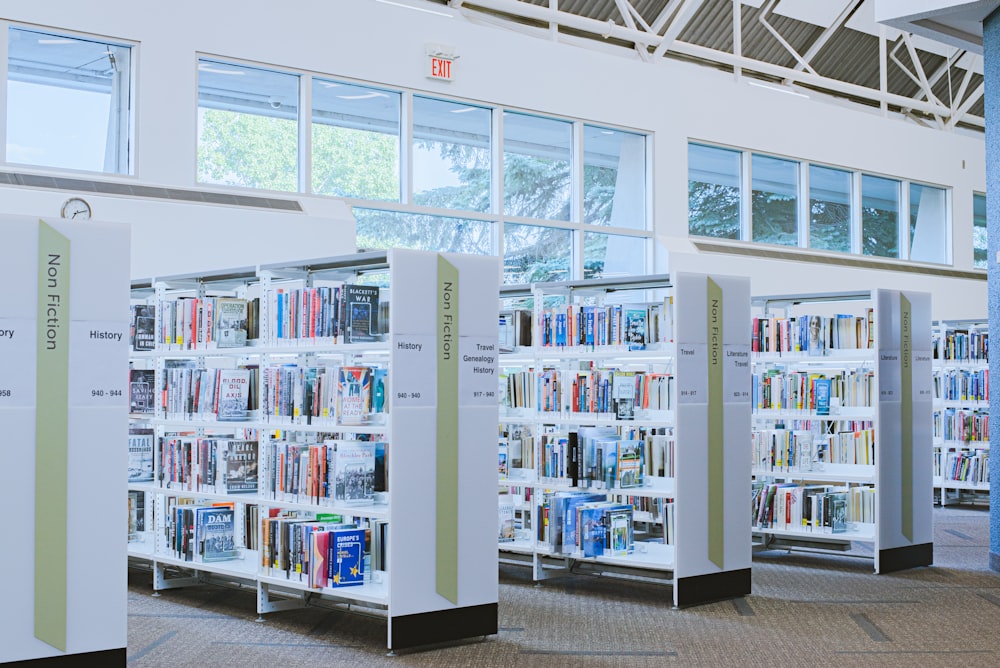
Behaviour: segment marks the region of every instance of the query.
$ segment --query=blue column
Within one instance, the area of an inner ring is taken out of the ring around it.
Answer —
[[[1000,341],[1000,268],[996,260],[1000,251],[1000,9],[984,19],[983,26],[985,89],[984,98],[986,123],[985,130],[988,249],[988,305],[990,337],[993,342]],[[989,562],[991,570],[1000,571],[1000,456],[990,456],[990,549]],[[990,375],[994,378],[1000,378],[1000,353],[990,354]],[[1000,428],[992,429],[990,441],[991,450],[995,455],[1000,452]],[[1000,415],[1000,392],[993,392],[990,399],[990,415]]]

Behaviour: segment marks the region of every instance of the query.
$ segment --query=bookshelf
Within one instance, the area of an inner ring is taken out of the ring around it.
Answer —
[[[496,424],[496,304],[477,297],[498,289],[496,258],[393,249],[192,275],[161,277],[134,284],[133,303],[156,303],[156,349],[133,354],[132,366],[154,369],[158,396],[154,415],[133,415],[133,426],[148,425],[155,431],[153,481],[129,483],[130,491],[146,495],[146,530],[129,543],[129,557],[152,568],[154,591],[209,582],[236,582],[256,588],[258,615],[301,607],[319,599],[387,616],[387,647],[391,651],[497,633],[498,561],[492,523],[495,506],[492,440]],[[248,300],[247,336],[224,348],[206,323],[209,305],[217,316],[224,298]],[[160,334],[170,330],[171,308],[192,309],[183,330],[194,335],[185,341]],[[212,541],[212,518],[229,505],[224,547]],[[250,391],[237,388],[241,406],[224,411],[227,385],[245,381]],[[339,555],[350,568],[338,571]]]
[[[518,330],[502,334],[499,529],[499,549],[503,561],[530,565],[536,582],[573,572],[635,577],[672,585],[673,605],[681,607],[746,595],[750,590],[751,541],[744,500],[750,464],[745,445],[749,430],[749,354],[745,326],[749,313],[749,280],[741,278],[681,273],[638,278],[602,279],[505,287],[501,292],[501,319]],[[527,319],[531,324],[530,344],[522,327]]]
[[[988,322],[984,319],[936,321],[933,326],[933,367],[934,399],[933,422],[933,483],[936,496],[942,506],[952,502],[988,502],[989,488],[989,413]]]
[[[753,531],[756,549],[808,547],[844,552],[855,542],[871,545],[876,573],[885,573],[932,563],[931,416],[932,412],[930,298],[926,293],[877,289],[869,291],[755,297],[753,327]]]
[[[6,609],[0,646],[0,662],[21,665],[125,665],[127,635],[125,538],[119,521],[126,484],[122,478],[127,421],[126,391],[123,371],[128,359],[129,226],[3,215],[0,219],[3,231],[0,257],[10,277],[0,289],[4,306],[0,326],[0,414],[8,443],[0,473],[0,498],[9,510],[0,558],[0,581]]]

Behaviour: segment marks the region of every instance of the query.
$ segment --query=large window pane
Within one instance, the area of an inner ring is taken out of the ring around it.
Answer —
[[[357,247],[365,249],[397,247],[440,252],[452,252],[472,254],[492,254],[491,231],[492,223],[458,218],[426,215],[355,207]]]
[[[809,166],[810,213],[809,248],[845,252],[851,252],[851,188],[852,175],[848,171],[813,165]]]
[[[909,260],[945,264],[949,262],[948,251],[948,218],[946,189],[911,183],[909,190],[910,238]]]
[[[688,213],[690,234],[717,238],[740,239],[740,209],[741,153],[737,151],[689,143],[688,150],[689,194]]]
[[[508,215],[566,221],[570,220],[572,123],[513,112],[505,112],[503,117],[504,183],[504,213]]]
[[[298,116],[299,76],[229,63],[199,59],[198,88],[198,180],[202,183],[232,185],[279,191],[298,191]]]
[[[584,223],[596,225],[607,225],[641,230],[646,229],[645,209],[646,157],[645,136],[588,125],[584,129],[584,201]]]
[[[504,225],[505,256],[503,263],[504,283],[515,284],[542,281],[569,280],[571,276],[571,260],[572,234],[570,230],[539,226],[508,223]]]
[[[413,186],[415,203],[427,206],[485,212],[491,209],[490,193],[491,161],[491,111],[487,108],[417,96],[413,97]]]
[[[865,255],[888,257],[899,257],[899,212],[900,182],[895,180],[864,174],[862,178],[862,250]]]
[[[752,240],[756,242],[790,245],[798,245],[797,213],[798,162],[754,154],[751,159],[752,197],[751,206]]]
[[[127,175],[130,171],[129,149],[132,121],[130,100],[131,48],[127,46],[11,27],[9,31],[7,98],[6,162]]]
[[[973,239],[974,267],[984,269],[988,268],[987,218],[986,209],[986,195],[975,193],[973,196]]]
[[[313,193],[362,199],[400,201],[399,159],[400,153],[400,93],[355,85],[326,79],[314,78],[312,82],[312,144],[311,189]]]
[[[590,232],[585,232],[584,237],[584,278],[594,278],[641,275],[645,273],[645,249],[647,240],[643,238]]]

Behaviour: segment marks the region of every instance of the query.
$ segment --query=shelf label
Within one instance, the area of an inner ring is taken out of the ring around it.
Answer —
[[[677,364],[678,404],[707,404],[709,399],[708,395],[707,362],[707,343],[678,343],[677,348]]]
[[[392,390],[391,405],[402,407],[427,407],[436,405],[436,337],[432,334],[409,334],[392,337],[392,356],[390,377]]]
[[[921,351],[915,350],[913,354],[913,379],[916,381],[915,386],[916,392],[913,397],[914,401],[919,400],[933,401],[933,385],[932,378],[933,374],[932,359],[932,351],[928,350]]]
[[[9,408],[28,408],[35,405],[35,355],[34,351],[36,331],[36,323],[29,319],[0,319],[0,407]]]
[[[70,358],[72,362],[69,377],[69,404],[75,406],[125,406],[127,402],[128,374],[121,371],[127,367],[129,326],[126,322],[70,321]]]
[[[747,344],[723,344],[723,351],[724,374],[723,403],[734,403],[749,402],[751,390],[751,383],[750,362],[751,346]]]
[[[879,400],[892,402],[901,401],[900,350],[896,349],[888,350],[879,350],[878,370]]]
[[[498,340],[494,337],[459,336],[459,387],[458,406],[498,406],[498,381],[497,366]]]

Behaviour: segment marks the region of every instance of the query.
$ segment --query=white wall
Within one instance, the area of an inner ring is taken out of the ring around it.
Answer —
[[[654,134],[653,221],[662,246],[690,249],[683,241],[687,226],[687,141],[696,139],[945,186],[953,189],[955,269],[972,268],[972,191],[985,191],[985,155],[983,139],[933,130],[874,113],[754,87],[714,69],[667,60],[644,64],[630,51],[613,47],[582,48],[471,21],[443,5],[414,3],[455,17],[450,18],[367,0],[305,0],[291,5],[260,0],[247,0],[238,4],[183,0],[136,9],[111,8],[91,0],[54,0],[44,3],[22,3],[2,9],[5,18],[140,42],[136,177],[142,182],[191,188],[194,184],[196,117],[196,52],[243,59],[638,129]],[[797,289],[829,291],[847,282],[886,287],[914,284],[915,274],[790,262]],[[986,282],[931,280],[936,318],[970,317],[985,314]],[[429,42],[453,45],[458,56],[454,82],[439,82],[424,78],[424,45]],[[775,272],[770,263],[757,259],[739,263],[751,276],[753,293]],[[731,270],[733,256],[705,254],[700,260],[702,271]],[[330,201],[300,195],[302,202]],[[305,246],[302,254],[317,256]],[[134,268],[133,275],[149,274]]]

